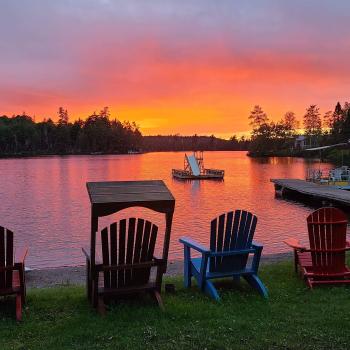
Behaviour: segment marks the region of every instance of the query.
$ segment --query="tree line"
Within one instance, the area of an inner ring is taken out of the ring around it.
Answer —
[[[259,105],[255,105],[249,116],[250,124],[252,128],[251,134],[250,153],[253,155],[269,155],[267,154],[289,155],[301,151],[295,148],[295,140],[296,136],[301,135],[305,136],[305,142],[309,147],[327,145],[336,143],[347,142],[350,138],[350,103],[345,102],[343,106],[338,102],[333,110],[328,111],[322,116],[318,105],[311,105],[307,107],[302,119],[302,126],[294,112],[290,111],[286,112],[282,118],[276,122],[270,121],[268,116]]]
[[[70,123],[68,113],[66,109],[60,107],[58,111],[58,120],[56,123],[50,118],[44,120],[40,122],[35,122],[35,119],[24,113],[10,117],[4,115],[0,117],[0,155],[7,155],[46,154],[75,154],[98,153],[122,153],[131,150],[139,149],[142,142],[142,136],[138,126],[133,122],[121,122],[116,119],[111,119],[110,113],[108,107],[103,108],[99,113],[94,112],[84,120],[79,119]]]
[[[165,136],[143,136],[137,123],[127,121],[121,122],[116,118],[112,118],[108,107],[104,107],[99,113],[94,112],[84,120],[80,119],[70,122],[70,118],[67,110],[60,106],[56,123],[50,118],[35,123],[35,119],[25,113],[18,115],[8,116],[4,115],[0,116],[0,156],[72,154],[126,153],[130,151],[179,151],[202,150],[247,150],[249,143],[244,137],[239,139],[235,135],[229,140],[220,139],[214,136],[200,136],[196,135],[190,136],[173,135]]]
[[[228,140],[218,138],[213,135],[209,136],[201,136],[197,135],[189,136],[183,136],[176,134],[178,135],[172,135],[164,136],[160,135],[154,136],[143,136],[143,151],[190,151],[194,150],[211,151],[245,150],[247,150],[250,142],[243,137],[239,139],[235,136],[233,136]]]

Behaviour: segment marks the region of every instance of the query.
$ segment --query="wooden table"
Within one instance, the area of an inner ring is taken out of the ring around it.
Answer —
[[[143,207],[165,214],[165,228],[162,258],[167,262],[169,248],[173,214],[175,205],[175,200],[171,193],[162,180],[149,180],[147,181],[123,181],[101,182],[90,182],[86,183],[91,205],[91,232],[90,255],[91,260],[87,278],[88,297],[91,301],[91,289],[92,283],[91,276],[93,276],[96,263],[95,259],[96,255],[96,234],[98,230],[98,218],[116,213],[121,210],[132,207]],[[161,287],[162,277],[162,273],[157,272],[157,281]]]

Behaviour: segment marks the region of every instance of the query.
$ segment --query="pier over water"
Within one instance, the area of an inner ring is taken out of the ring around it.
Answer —
[[[311,198],[312,199],[327,200],[337,202],[350,207],[350,191],[343,190],[332,186],[315,184],[315,183],[303,180],[297,179],[271,179],[270,182],[274,183],[276,192],[281,192],[282,194],[285,192],[291,192],[298,193]]]

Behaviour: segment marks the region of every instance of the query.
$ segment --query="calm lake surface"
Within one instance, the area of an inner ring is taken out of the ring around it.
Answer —
[[[187,182],[171,179],[171,168],[183,168],[183,152],[164,152],[135,155],[85,156],[48,157],[17,159],[0,159],[0,225],[10,228],[14,231],[16,244],[29,246],[27,266],[34,268],[81,265],[85,263],[80,247],[89,245],[90,225],[90,206],[85,183],[89,181],[163,179],[176,199],[176,203],[169,259],[182,259],[182,247],[178,242],[179,236],[188,235],[208,245],[210,223],[211,219],[226,211],[237,209],[246,209],[258,215],[258,222],[255,240],[264,244],[263,255],[290,251],[282,242],[285,238],[295,236],[306,242],[306,217],[314,208],[302,203],[275,198],[273,185],[269,182],[270,178],[290,177],[304,179],[307,167],[318,167],[318,163],[307,163],[304,159],[294,158],[282,158],[252,159],[246,156],[246,152],[205,152],[205,166],[225,170],[225,180],[221,182],[208,180]],[[112,217],[103,218],[100,229],[116,218],[120,219],[131,214],[151,219],[163,229],[163,216],[144,209],[128,209]],[[157,248],[159,253],[161,241]],[[322,166],[331,167],[328,163]]]

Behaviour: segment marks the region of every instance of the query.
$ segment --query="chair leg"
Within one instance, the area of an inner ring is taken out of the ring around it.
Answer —
[[[153,292],[155,299],[156,300],[159,307],[160,307],[161,311],[165,311],[164,305],[162,299],[161,295],[158,290],[154,290]]]
[[[96,308],[98,307],[99,300],[99,292],[98,294],[99,288],[99,271],[91,271],[90,277],[91,281],[91,302],[93,307]]]
[[[267,298],[268,296],[268,292],[265,286],[257,275],[253,274],[251,275],[245,275],[243,276],[250,285],[260,293],[263,297]]]
[[[98,313],[102,316],[105,316],[106,314],[106,307],[104,301],[104,299],[102,295],[101,294],[98,298],[97,309]]]
[[[298,251],[294,250],[294,268],[296,275],[298,272],[298,259],[297,252]]]
[[[191,286],[191,277],[192,279],[191,272],[191,265],[190,267],[191,262],[189,261],[185,261],[184,264],[184,287],[186,288],[190,288]]]
[[[207,280],[206,280],[203,285],[203,290],[216,301],[220,301],[220,297],[215,287],[211,281]]]
[[[190,251],[188,247],[185,247],[184,250],[184,287],[186,288],[190,288],[191,286],[191,276],[192,278],[191,269],[191,264]]]
[[[20,283],[20,289],[22,305],[24,305],[26,301],[26,289],[25,274],[25,270],[24,265],[21,265],[21,268],[19,269]]]
[[[91,278],[90,263],[88,259],[86,259],[86,289],[87,297],[90,303],[91,301],[91,288],[92,290],[91,282]]]
[[[308,287],[312,290],[313,289],[313,285],[311,279],[308,277],[304,277],[306,283]]]
[[[22,305],[25,305],[26,301],[26,292],[25,288],[24,288],[21,293],[21,297]]]
[[[22,297],[20,293],[19,293],[17,294],[16,295],[16,319],[18,322],[22,321]]]

